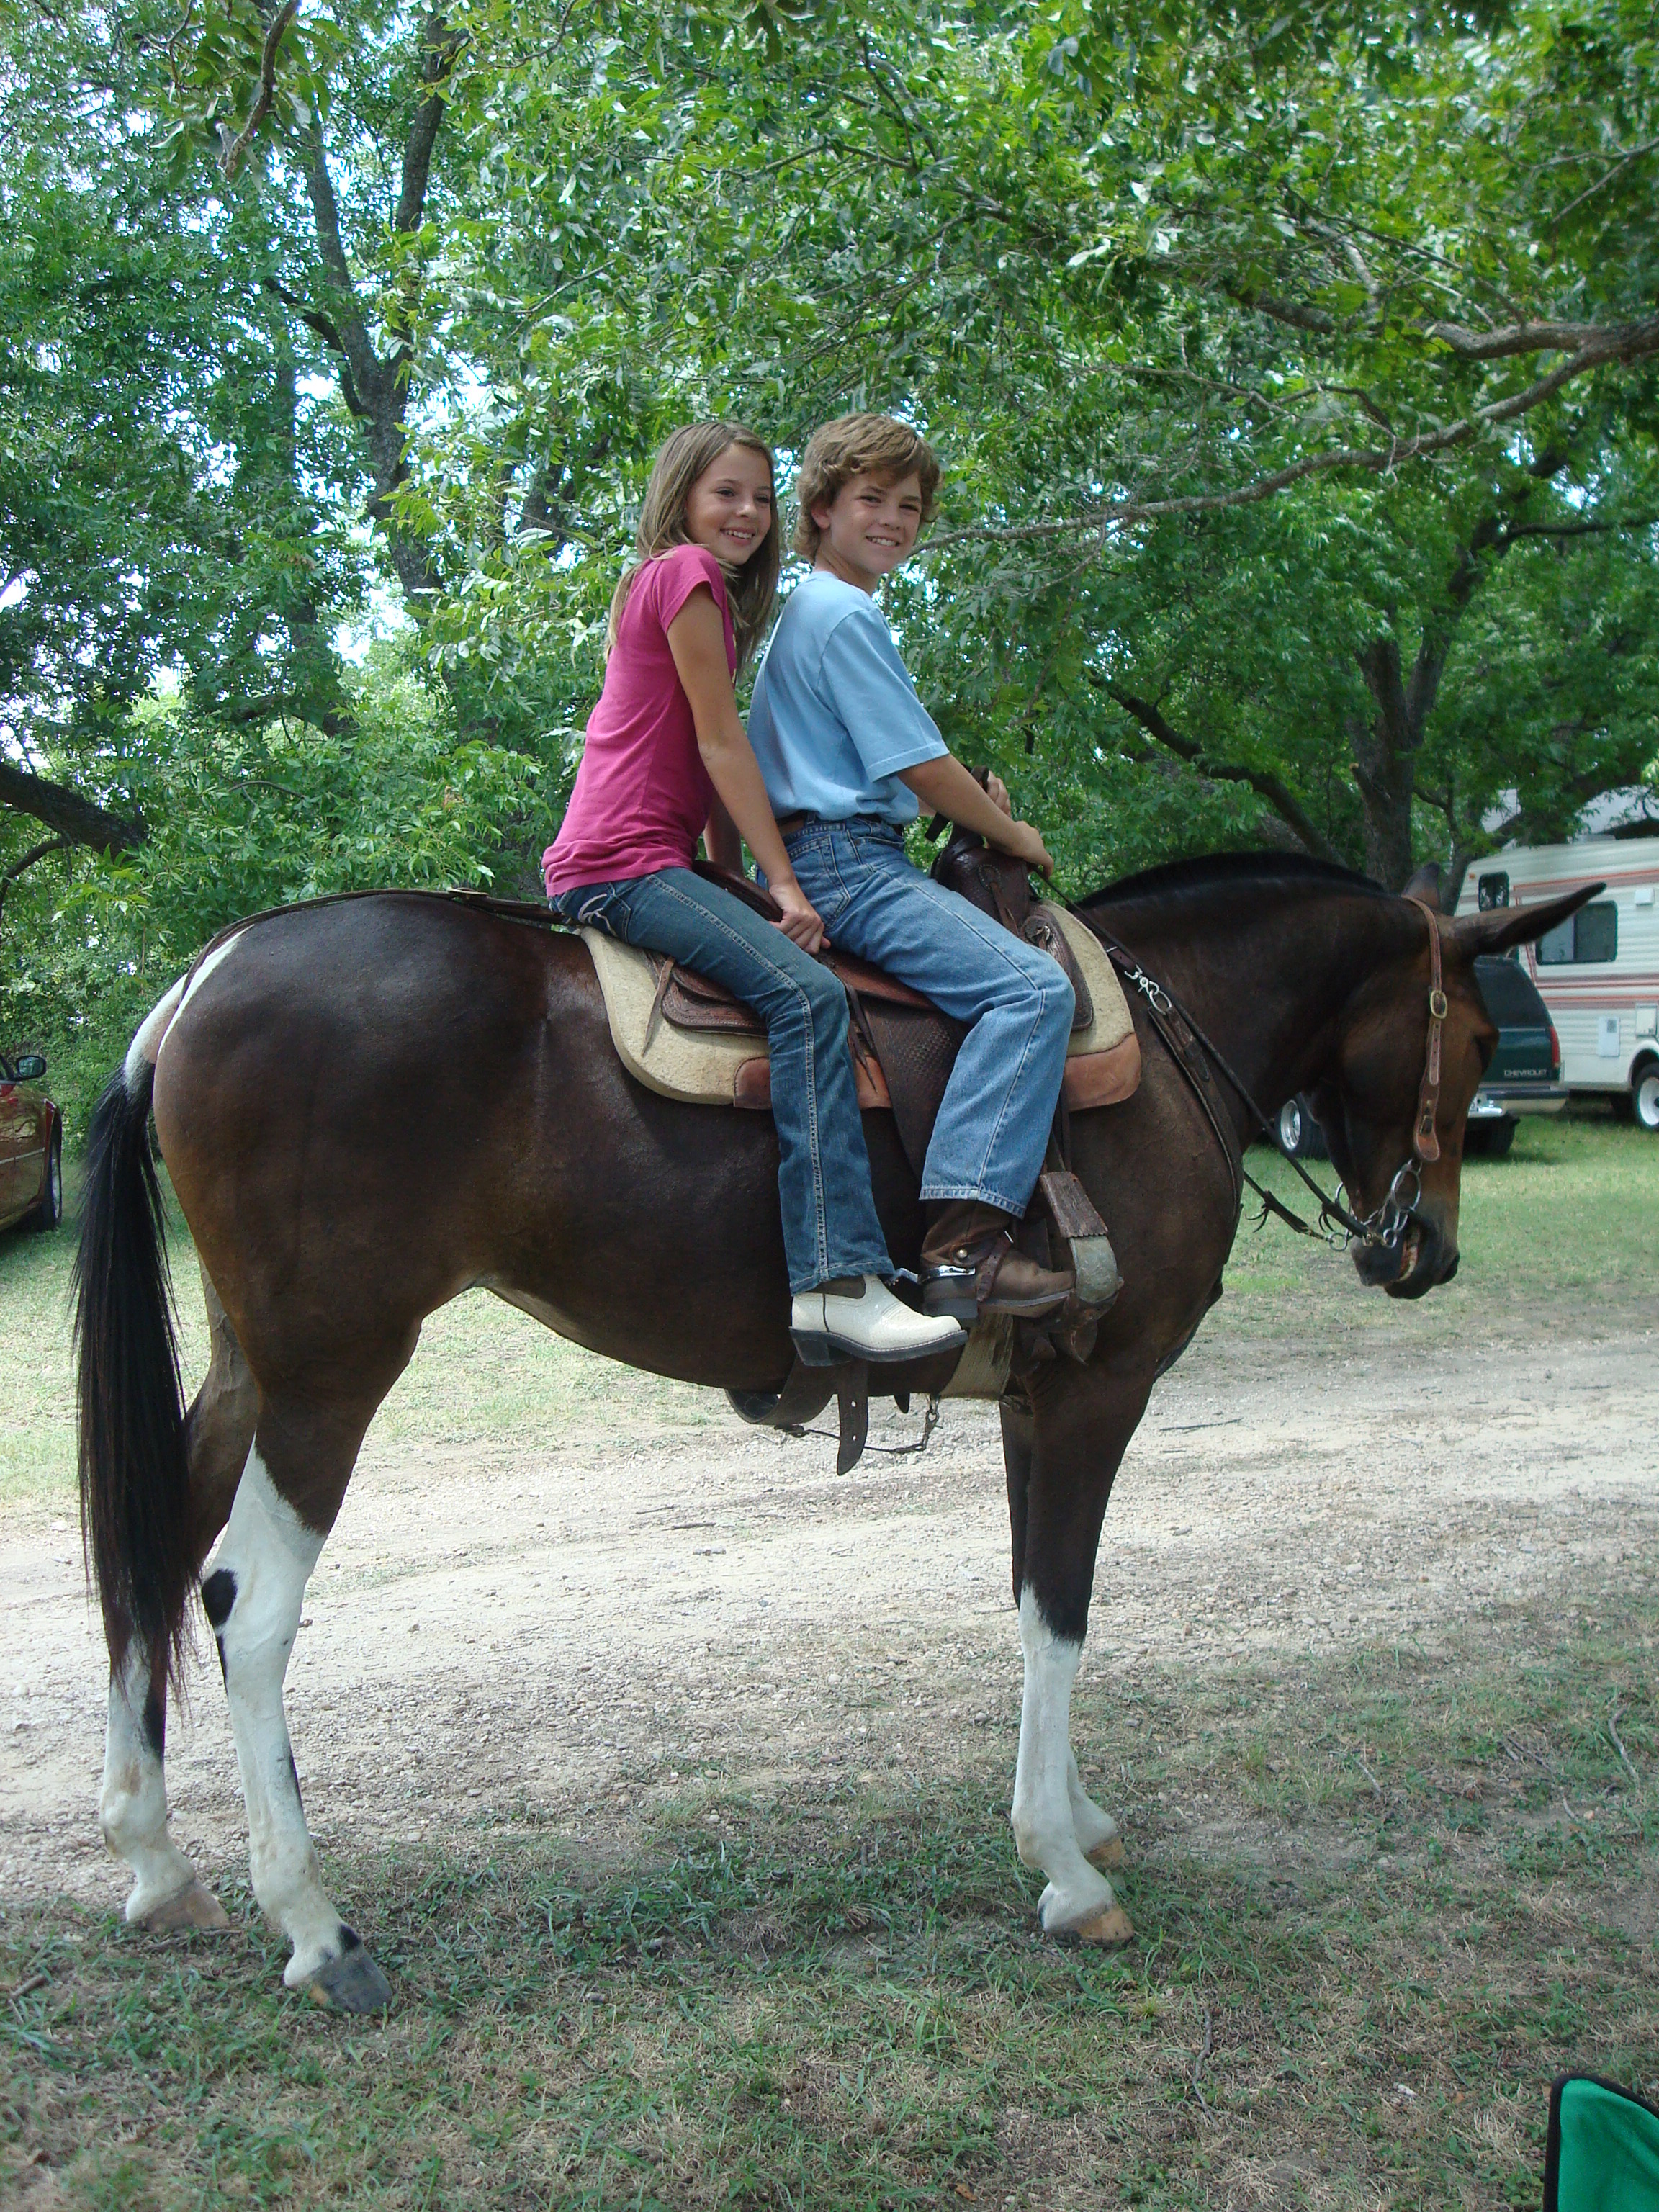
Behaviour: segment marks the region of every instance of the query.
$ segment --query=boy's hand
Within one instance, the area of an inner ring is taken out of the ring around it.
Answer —
[[[991,801],[1005,816],[1012,818],[1012,801],[1005,783],[994,771],[988,774],[985,787],[987,795]]]
[[[1028,866],[1039,870],[1046,878],[1053,878],[1054,864],[1040,834],[1034,826],[1024,821],[1014,821],[1001,842],[1004,848],[1025,862]]]
[[[775,924],[792,940],[809,953],[815,953],[829,941],[820,916],[806,898],[797,882],[791,878],[785,882],[769,881],[768,889],[783,911],[782,919]]]

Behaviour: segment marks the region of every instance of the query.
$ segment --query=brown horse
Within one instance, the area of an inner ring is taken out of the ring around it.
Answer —
[[[426,1316],[479,1284],[571,1339],[641,1368],[735,1391],[778,1390],[792,1359],[770,1117],[669,1102],[630,1079],[612,1051],[591,960],[580,942],[433,896],[391,893],[286,909],[220,940],[146,1019],[94,1119],[79,1265],[82,1506],[112,1662],[101,1828],[135,1876],[126,1917],[157,1927],[223,1924],[223,1913],[169,1836],[163,1767],[165,1709],[191,1590],[223,1531],[200,1593],[218,1645],[248,1813],[253,1892],[294,1946],[284,1979],[348,2009],[384,2004],[387,1984],[326,1895],[306,1826],[282,1701],[303,1594],[374,1412],[410,1358]],[[1322,864],[1236,855],[1161,869],[1102,893],[1079,909],[1180,1000],[1263,1109],[1310,1091],[1355,1208],[1376,1211],[1413,1153],[1436,933],[1446,990],[1433,1158],[1395,1237],[1357,1253],[1362,1279],[1413,1298],[1455,1271],[1462,1124],[1495,1036],[1473,978],[1472,957],[1538,937],[1589,895],[1455,921]],[[1109,1942],[1131,1932],[1101,1868],[1121,1856],[1114,1821],[1081,1790],[1068,1711],[1109,1488],[1153,1384],[1214,1302],[1238,1219],[1232,1159],[1140,1003],[1135,1009],[1146,1073],[1131,1101],[1073,1118],[1073,1166],[1109,1226],[1125,1285],[1088,1358],[1018,1361],[1001,1413],[1025,1688],[1012,1820],[1020,1857],[1045,1872],[1042,1928]],[[210,1370],[187,1414],[181,1407],[147,1120],[152,1106],[161,1148],[198,1249],[213,1329]],[[915,1266],[922,1231],[915,1185],[888,1115],[866,1123],[878,1206],[896,1261]],[[1237,1155],[1252,1118],[1224,1082],[1213,1094]]]

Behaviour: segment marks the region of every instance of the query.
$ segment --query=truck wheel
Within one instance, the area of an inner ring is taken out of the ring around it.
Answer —
[[[1638,1068],[1632,1080],[1632,1109],[1637,1125],[1651,1133],[1659,1134],[1659,1063],[1650,1060]]]
[[[1465,1152],[1492,1158],[1503,1158],[1511,1151],[1518,1123],[1512,1116],[1499,1120],[1486,1120],[1468,1125],[1465,1138]]]
[[[26,1220],[25,1226],[32,1231],[43,1232],[57,1230],[63,1218],[62,1139],[60,1128],[54,1131],[48,1156],[45,1188],[39,1204]]]
[[[1328,1157],[1322,1128],[1297,1097],[1285,1103],[1277,1118],[1278,1134],[1283,1149],[1292,1157],[1322,1158]]]

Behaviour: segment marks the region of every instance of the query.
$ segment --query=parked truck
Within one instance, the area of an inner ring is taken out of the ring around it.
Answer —
[[[1604,1095],[1650,1133],[1659,1133],[1659,840],[1600,836],[1562,845],[1507,850],[1469,867],[1457,902],[1460,914],[1540,903],[1569,890],[1599,883],[1606,888],[1574,915],[1519,955],[1544,1001],[1560,1045],[1560,1081],[1572,1095]]]

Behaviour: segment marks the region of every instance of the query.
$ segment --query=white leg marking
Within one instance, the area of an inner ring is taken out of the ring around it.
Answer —
[[[214,1575],[226,1571],[235,1581],[229,1608],[216,1626],[249,1824],[251,1878],[256,1898],[295,1947],[283,1977],[291,1988],[308,1983],[343,1948],[341,1918],[323,1889],[319,1865],[305,1823],[283,1706],[283,1680],[300,1620],[304,1589],[323,1545],[276,1491],[255,1446],[250,1452],[221,1546],[204,1580],[204,1595],[216,1607],[222,1594],[212,1589]]]
[[[1026,1865],[1041,1869],[1049,1878],[1038,1905],[1040,1923],[1047,1933],[1081,1932],[1115,1904],[1110,1884],[1084,1857],[1075,1830],[1069,1784],[1075,1769],[1069,1744],[1069,1705],[1081,1646],[1058,1638],[1042,1619],[1029,1584],[1022,1594],[1018,1617],[1024,1674],[1020,1737],[1012,1821],[1019,1856]]]
[[[135,1880],[125,1905],[125,1920],[137,1923],[191,1887],[198,1879],[191,1861],[171,1840],[163,1765],[146,1732],[143,1716],[150,1686],[150,1664],[138,1644],[134,1640],[110,1686],[105,1765],[99,1800],[100,1823],[106,1846],[131,1869]]]
[[[135,1097],[142,1085],[145,1069],[155,1065],[162,1039],[176,1012],[184,990],[184,977],[174,983],[147,1016],[132,1039],[124,1062],[124,1079],[129,1097]]]

